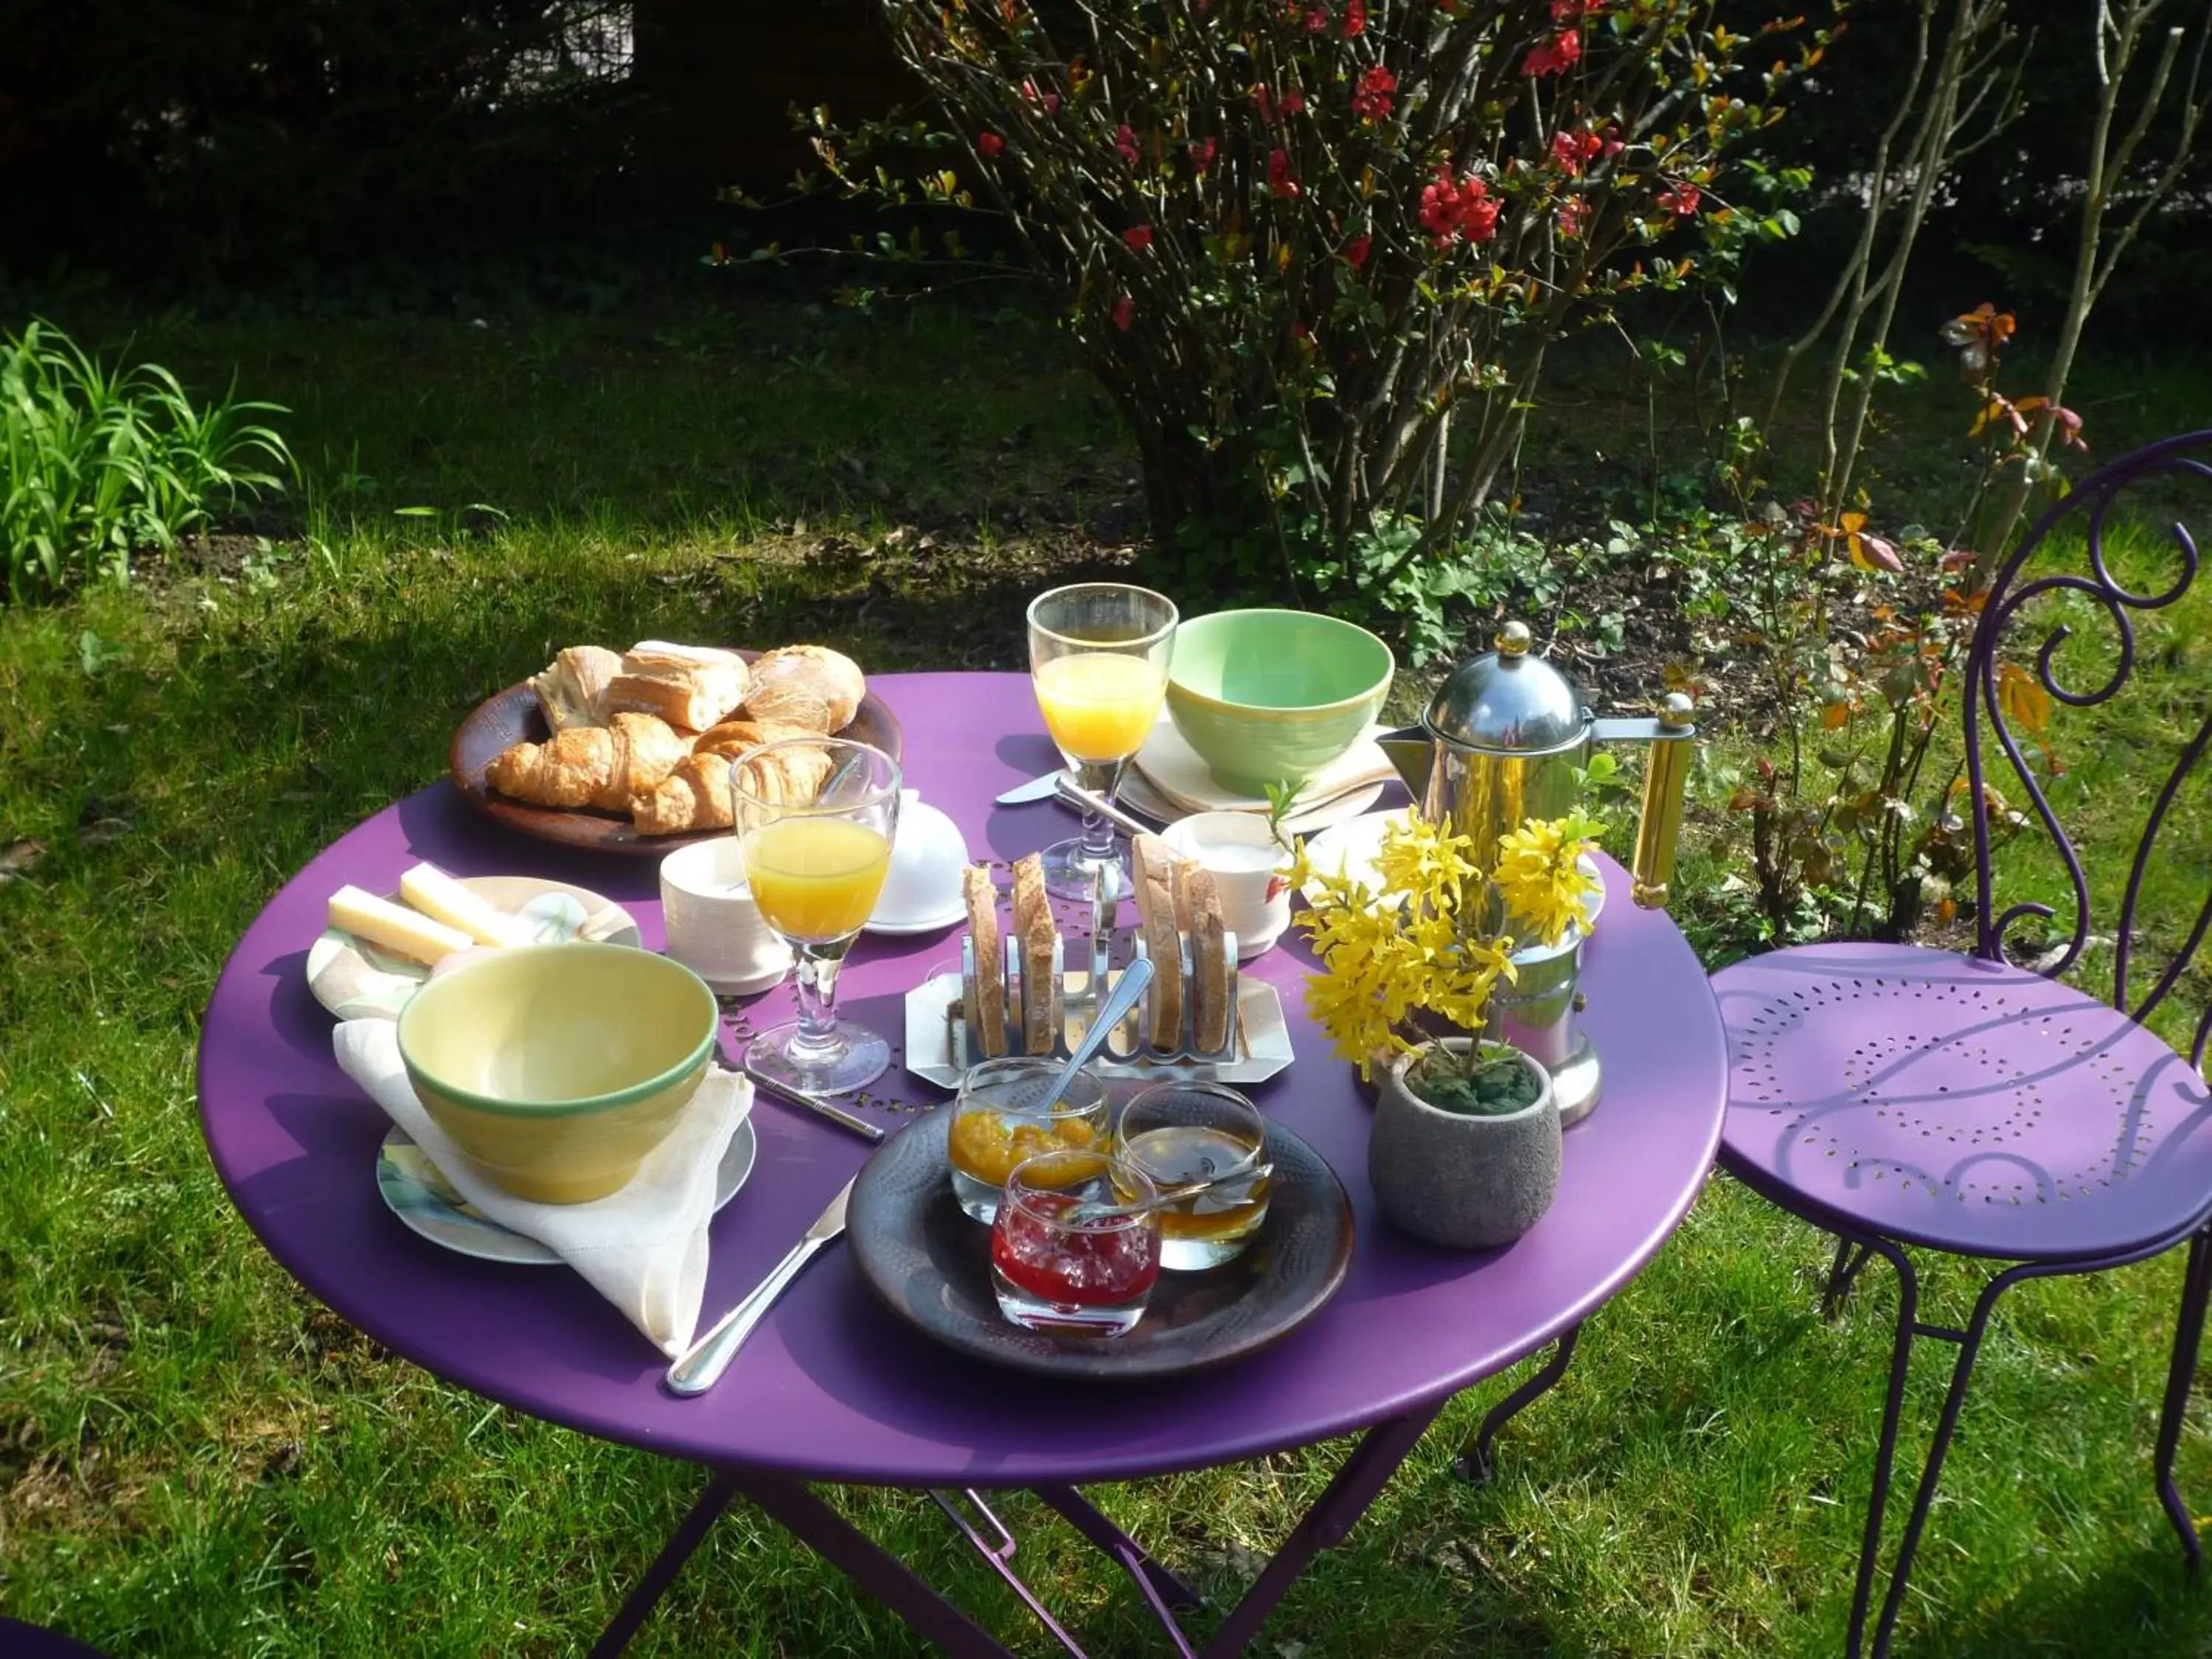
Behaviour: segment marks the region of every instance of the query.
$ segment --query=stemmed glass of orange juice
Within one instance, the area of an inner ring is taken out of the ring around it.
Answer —
[[[1164,699],[1178,616],[1175,605],[1156,592],[1128,585],[1087,582],[1042,593],[1028,608],[1028,629],[1034,688],[1048,732],[1084,786],[1111,803],[1127,763],[1151,734]],[[1047,891],[1061,897],[1113,902],[1133,892],[1129,867],[1103,815],[1085,812],[1080,835],[1045,849],[1043,860]]]
[[[866,744],[842,739],[811,738],[770,744],[747,751],[732,765],[732,797],[748,885],[762,917],[793,946],[799,1018],[755,1036],[746,1062],[774,1080],[813,1093],[836,1094],[862,1087],[888,1069],[890,1047],[882,1035],[838,1023],[836,1010],[836,980],[843,959],[876,904],[887,873],[900,799],[901,769],[888,755]],[[781,799],[792,779],[821,775],[819,756],[826,752],[830,766],[819,793]]]

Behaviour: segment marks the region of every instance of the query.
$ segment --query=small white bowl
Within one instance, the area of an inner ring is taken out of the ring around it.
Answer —
[[[740,996],[763,992],[779,983],[792,965],[791,948],[763,918],[749,891],[739,839],[731,836],[691,844],[667,855],[659,866],[667,955],[697,973],[718,994]]]
[[[963,833],[946,813],[921,801],[917,790],[902,790],[902,801],[889,869],[882,892],[864,931],[884,935],[902,936],[941,931],[965,920],[961,889],[962,873],[969,860]]]

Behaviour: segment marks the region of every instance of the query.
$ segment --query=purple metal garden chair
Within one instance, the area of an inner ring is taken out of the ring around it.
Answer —
[[[1731,1043],[1730,1095],[1719,1156],[1723,1167],[1773,1203],[1838,1237],[1826,1293],[1832,1310],[1875,1254],[1896,1268],[1900,1290],[1888,1382],[1846,1644],[1853,1659],[1863,1650],[1911,1346],[1921,1337],[1954,1344],[1956,1362],[1873,1634],[1873,1653],[1887,1654],[1925,1521],[1990,1315],[2002,1294],[2024,1279],[2112,1269],[2190,1243],[2154,1463],[2158,1493],[2194,1568],[2202,1548],[2172,1474],[2212,1283],[2212,1105],[2201,1073],[2212,1007],[2197,1018],[2187,1060],[2142,1024],[2177,989],[2212,920],[2212,873],[2182,943],[2164,966],[2140,967],[2136,913],[2145,877],[2212,731],[2212,696],[2202,686],[2173,689],[2206,715],[2173,757],[2144,757],[2142,834],[2116,909],[2094,910],[2085,872],[2007,715],[2028,674],[2062,710],[2103,706],[2137,676],[2134,616],[2178,604],[2197,576],[2199,550],[2184,523],[2171,520],[2166,573],[2137,592],[2109,568],[2107,515],[2122,492],[2156,480],[2160,497],[2212,483],[2212,430],[2154,444],[2100,469],[2040,520],[1997,574],[1966,662],[1965,757],[1976,853],[1976,948],[1969,957],[1911,946],[1841,943],[1784,950],[1727,968],[1713,981]],[[2073,911],[1996,897],[1985,782],[2025,805],[2063,857]],[[1922,1322],[1909,1246],[2008,1265],[1994,1267],[1963,1330]],[[2006,933],[2027,916],[2050,923],[2063,941],[2024,968],[2005,959]],[[2094,942],[2098,994],[2061,981]],[[2077,652],[2096,645],[2098,667],[2062,669],[2059,650],[2078,631]]]

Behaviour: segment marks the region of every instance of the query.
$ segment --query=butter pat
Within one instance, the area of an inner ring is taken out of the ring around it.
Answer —
[[[431,864],[422,863],[407,871],[399,880],[399,894],[408,905],[436,922],[461,932],[476,943],[496,947],[532,943],[532,933],[520,919],[502,911]]]
[[[331,896],[328,909],[330,924],[360,939],[428,965],[456,951],[470,948],[474,941],[464,932],[348,884]]]

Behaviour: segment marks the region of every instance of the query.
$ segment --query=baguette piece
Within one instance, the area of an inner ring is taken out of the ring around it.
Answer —
[[[622,657],[620,669],[608,686],[605,705],[610,715],[627,711],[653,714],[672,726],[696,732],[711,728],[744,700],[750,674],[744,659],[735,652],[647,640],[635,645]]]
[[[1211,872],[1194,864],[1184,870],[1183,890],[1189,913],[1188,930],[1194,962],[1194,1031],[1195,1049],[1207,1054],[1218,1054],[1227,1043],[1230,1030],[1232,978],[1218,887]]]
[[[987,1058],[1000,1057],[1007,1052],[1003,963],[999,928],[997,893],[987,866],[969,865],[963,872],[963,890],[974,951],[975,971],[972,1004],[965,1011],[969,1028],[981,1054]]]
[[[561,649],[552,664],[528,681],[550,734],[556,734],[573,726],[595,726],[607,724],[606,691],[623,662],[620,654],[601,647],[587,645]]]
[[[1171,866],[1154,867],[1148,862],[1145,879],[1135,894],[1146,953],[1154,964],[1155,975],[1151,991],[1151,1022],[1147,1036],[1155,1048],[1171,1052],[1181,1048],[1184,988],[1180,936],[1176,926]]]
[[[1013,911],[1021,976],[1021,1012],[1024,1049],[1030,1054],[1049,1054],[1056,1045],[1052,1015],[1054,998],[1054,946],[1057,937],[1046,894],[1041,854],[1030,854],[1016,861],[1013,866]]]

